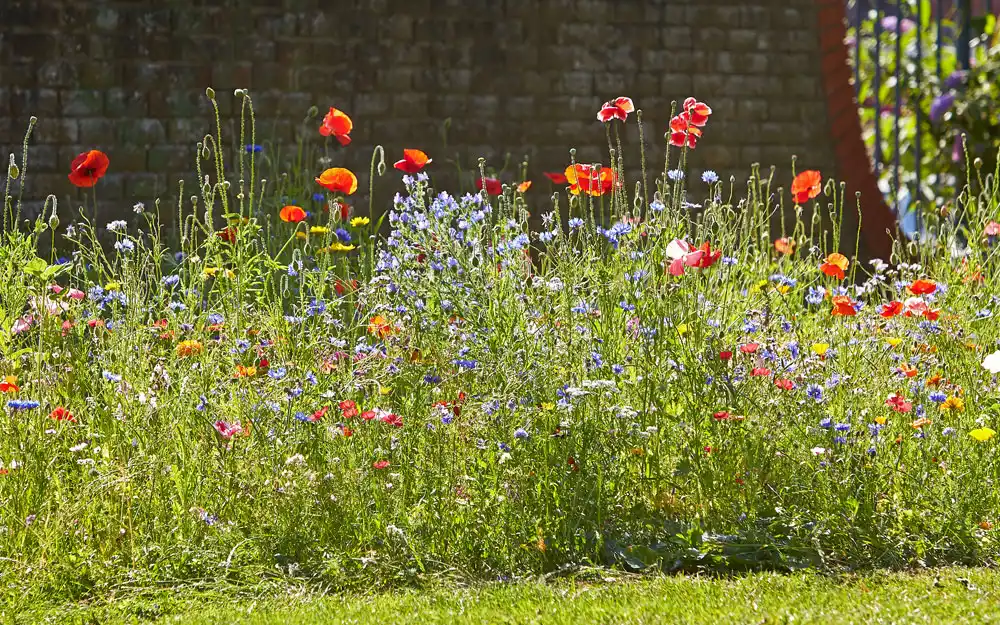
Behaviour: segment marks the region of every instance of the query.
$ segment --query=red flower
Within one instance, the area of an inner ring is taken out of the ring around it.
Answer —
[[[845,273],[849,265],[849,261],[846,256],[839,253],[831,253],[821,265],[820,270],[826,275],[842,280],[845,278]]]
[[[936,291],[937,287],[936,283],[928,280],[919,279],[915,281],[909,286],[909,290],[915,295],[921,295],[934,293]]]
[[[886,402],[894,411],[902,413],[909,413],[912,409],[912,403],[906,401],[905,398],[897,393],[894,393],[887,398]]]
[[[772,372],[771,370],[765,367],[754,367],[751,372],[751,376],[770,376]]]
[[[570,186],[569,191],[577,196],[582,192],[595,197],[603,195],[613,189],[617,181],[614,171],[608,167],[596,168],[590,165],[576,164],[567,167],[564,174]]]
[[[388,413],[378,418],[382,422],[395,427],[403,427],[403,422],[402,418],[398,415],[394,413]]]
[[[559,185],[567,183],[567,177],[564,173],[560,172],[544,172],[544,175],[552,181],[552,183]]]
[[[792,380],[783,378],[776,378],[774,382],[775,386],[783,390],[789,391],[795,388],[795,384]]]
[[[796,204],[802,204],[816,197],[820,194],[822,177],[820,172],[815,170],[807,170],[798,174],[793,181],[791,191]]]
[[[727,361],[731,359],[733,355],[733,351],[723,351],[719,353],[719,356],[720,360]]]
[[[219,238],[229,243],[234,243],[236,239],[237,230],[232,225],[221,230],[216,233]]]
[[[347,195],[351,195],[357,190],[358,184],[357,178],[350,170],[339,167],[326,169],[320,176],[315,179],[317,183],[332,192],[341,192]]]
[[[502,183],[497,178],[485,178],[485,188],[488,195],[495,196],[501,195],[502,191]],[[477,189],[482,190],[484,187],[484,179],[478,176],[476,182]]]
[[[312,414],[309,419],[310,421],[315,422],[321,420],[327,413],[329,409],[329,406],[323,406]]]
[[[730,418],[730,413],[724,410],[713,413],[713,419],[720,421],[727,420]]]
[[[351,400],[345,400],[340,402],[339,403],[339,407],[342,411],[343,417],[348,419],[359,415],[359,411],[355,402]]]
[[[71,162],[71,171],[68,177],[71,183],[76,186],[82,188],[88,188],[93,187],[100,178],[104,176],[109,166],[109,160],[106,154],[98,150],[92,150],[80,154]]]
[[[371,421],[376,417],[376,413],[372,410],[368,410],[361,413],[360,417],[365,421]]]
[[[697,100],[692,97],[688,97],[684,102],[682,106],[683,112],[687,113],[690,117],[691,124],[698,127],[705,127],[709,117],[712,113],[711,108],[706,104]]]
[[[885,318],[891,318],[903,312],[903,303],[898,301],[892,301],[887,304],[883,305],[880,315]]]
[[[390,461],[383,459],[373,463],[372,467],[377,470],[381,470],[385,469],[390,466]]]
[[[831,314],[835,316],[854,316],[858,313],[855,308],[856,303],[847,296],[836,296],[832,298],[833,307]]]
[[[694,123],[690,114],[686,112],[682,112],[671,119],[669,123],[670,137],[670,144],[677,147],[682,147],[686,146],[692,149],[696,147],[698,138],[702,135],[701,129]]]
[[[280,219],[285,222],[297,223],[306,219],[306,212],[301,207],[290,205],[282,208],[279,213]]]
[[[517,192],[522,194],[528,191],[532,185],[532,181],[525,181],[520,183],[517,188]]]
[[[629,113],[635,110],[632,100],[627,97],[619,97],[612,101],[605,102],[597,115],[598,121],[605,123],[615,119],[625,122]]]
[[[759,347],[759,343],[748,343],[740,346],[740,350],[742,353],[751,354],[755,353]]]
[[[62,406],[58,406],[50,413],[49,418],[58,421],[67,421],[73,423],[77,420],[71,412]]]
[[[352,120],[343,112],[333,107],[331,107],[323,120],[322,124],[319,128],[319,133],[324,136],[333,136],[343,145],[348,145],[351,141],[349,134],[352,130],[353,126]]]
[[[395,168],[409,174],[414,174],[419,172],[428,164],[433,161],[423,151],[416,149],[404,149],[403,154],[403,159],[394,163]]]
[[[20,388],[17,384],[17,376],[9,375],[3,378],[0,382],[0,392],[7,393],[15,393],[20,391]]]

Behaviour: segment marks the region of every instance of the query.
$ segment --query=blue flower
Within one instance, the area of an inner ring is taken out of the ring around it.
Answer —
[[[424,379],[425,383],[430,384],[437,384],[441,382],[441,376],[434,374],[425,374]]]
[[[8,409],[17,410],[31,410],[39,407],[40,403],[36,400],[20,399],[14,399],[7,402]]]
[[[245,146],[246,153],[259,153],[263,151],[263,145],[249,144]]]
[[[529,438],[529,434],[525,429],[521,428],[517,428],[514,432],[514,437],[517,439],[525,439]]]
[[[321,202],[325,201],[325,197],[323,193],[318,193],[318,192],[313,194],[312,198],[314,201]]]
[[[351,242],[351,236],[348,231],[343,228],[337,228],[335,231],[336,236],[340,242],[345,244]]]
[[[676,182],[682,180],[684,177],[684,172],[679,169],[674,169],[669,171],[668,171],[667,175],[670,180]]]
[[[848,432],[851,428],[850,424],[844,423],[838,423],[834,426],[834,430],[838,432]]]
[[[268,370],[268,376],[277,381],[282,380],[287,374],[287,369],[284,367],[275,367]]]
[[[824,417],[819,423],[820,427],[827,429],[831,428],[833,424],[832,422],[832,418],[828,417]]]
[[[109,371],[105,370],[102,373],[103,377],[108,381],[113,383],[117,383],[122,381],[122,376],[115,374]]]
[[[702,181],[709,184],[717,182],[719,178],[718,174],[712,170],[707,170],[702,173]]]
[[[176,275],[169,275],[162,278],[161,282],[164,286],[171,287],[177,285],[180,281],[180,276]]]
[[[823,398],[823,388],[815,384],[810,384],[807,388],[807,396],[813,399],[818,402],[821,402]]]
[[[945,401],[948,396],[944,393],[939,391],[935,391],[930,393],[928,397],[930,400],[936,403],[941,403]]]
[[[134,251],[134,244],[129,239],[123,239],[116,242],[114,246],[117,251],[121,253],[128,253]]]

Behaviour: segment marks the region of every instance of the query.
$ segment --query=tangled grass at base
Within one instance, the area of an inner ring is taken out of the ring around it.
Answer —
[[[259,580],[261,576],[287,575],[337,587],[397,583],[427,575],[493,579],[596,563],[635,569],[784,568],[991,562],[998,553],[998,360],[996,237],[1000,232],[995,171],[980,195],[963,198],[962,231],[944,221],[920,247],[897,245],[893,258],[863,264],[839,246],[841,217],[855,202],[817,172],[800,172],[788,197],[774,180],[750,177],[745,198],[707,172],[709,195],[700,205],[687,202],[683,169],[688,151],[711,139],[710,108],[691,99],[671,121],[663,170],[641,153],[644,180],[625,181],[620,125],[641,122],[641,112],[621,99],[605,105],[609,165],[573,164],[548,179],[570,185],[550,209],[526,205],[527,165],[515,180],[480,166],[478,193],[453,196],[430,188],[429,154],[413,149],[399,163],[407,188],[385,209],[360,218],[346,207],[359,182],[352,172],[333,166],[352,126],[331,111],[323,151],[300,145],[298,169],[263,173],[255,136],[243,136],[235,173],[224,168],[221,132],[199,145],[199,195],[177,207],[181,250],[166,250],[157,207],[98,231],[84,211],[66,225],[51,206],[27,232],[8,227],[0,252],[0,309],[4,416],[0,421],[0,581],[5,592],[70,598],[162,583]],[[38,258],[39,243],[60,237],[73,251],[62,263]],[[5,224],[19,223],[20,198],[6,195]],[[246,132],[253,133],[252,101],[242,92]],[[529,229],[529,210],[541,212],[541,231]],[[92,184],[100,167],[75,175]],[[372,173],[385,169],[377,149]],[[6,188],[26,169],[10,170]]]

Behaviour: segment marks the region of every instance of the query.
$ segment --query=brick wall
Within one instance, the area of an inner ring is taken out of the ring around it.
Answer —
[[[798,154],[800,165],[834,173],[835,156],[826,120],[827,102],[822,79],[817,0],[160,0],[153,2],[82,0],[0,0],[0,148],[4,155],[18,145],[29,115],[40,117],[31,148],[28,196],[80,197],[65,178],[71,158],[85,149],[98,148],[110,154],[111,169],[99,188],[103,211],[122,213],[135,201],[172,193],[178,178],[193,183],[194,144],[210,129],[210,111],[203,90],[214,86],[226,117],[233,116],[233,87],[249,87],[254,98],[262,137],[289,142],[309,106],[339,106],[355,119],[354,144],[335,157],[358,172],[364,190],[372,146],[381,142],[393,158],[404,147],[423,147],[439,164],[457,156],[470,170],[480,155],[499,166],[508,151],[515,163],[528,154],[540,199],[550,190],[540,171],[564,168],[570,147],[577,147],[582,161],[604,157],[604,131],[594,117],[602,100],[629,94],[644,111],[646,138],[657,160],[650,166],[662,170],[662,139],[673,100],[695,95],[716,111],[691,162],[695,174],[706,168],[743,178],[751,162],[777,165],[786,187],[791,154]],[[441,127],[449,117],[448,148],[442,146]],[[638,141],[634,124],[626,141],[632,151]],[[397,181],[388,177],[378,182],[390,192]]]

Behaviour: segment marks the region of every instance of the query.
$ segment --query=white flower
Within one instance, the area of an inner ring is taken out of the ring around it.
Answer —
[[[997,351],[985,357],[982,363],[982,366],[989,371],[994,374],[1000,373],[1000,351]]]
[[[144,204],[141,202],[137,202],[133,207],[133,212],[137,214],[141,214],[144,210]]]
[[[684,240],[674,239],[668,245],[665,251],[667,257],[676,260],[682,258],[692,251],[692,246]]]
[[[825,454],[827,450],[825,448],[819,447],[815,447],[811,449],[813,455],[817,455],[817,456]]]
[[[127,229],[127,223],[122,220],[116,220],[108,223],[106,227],[109,232],[116,232],[123,231]]]

